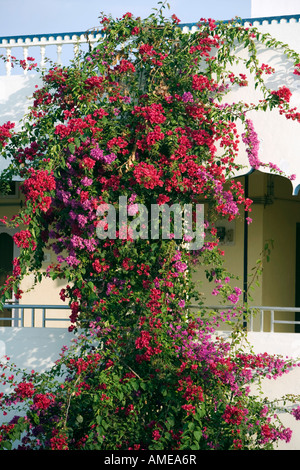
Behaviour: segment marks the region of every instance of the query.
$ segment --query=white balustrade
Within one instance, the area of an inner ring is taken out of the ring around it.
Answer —
[[[27,74],[29,65],[27,58],[32,55],[35,59],[39,56],[39,61],[38,66],[45,67],[47,57],[54,62],[64,66],[62,57],[64,49],[69,45],[73,46],[73,55],[78,53],[79,49],[82,45],[90,45],[92,48],[103,34],[101,31],[92,30],[90,31],[82,32],[33,35],[14,37],[0,37],[0,52],[6,61],[3,70],[0,66],[0,75],[10,75],[12,72],[12,66],[10,58],[13,57],[18,49],[22,49],[23,55],[21,60],[25,61],[24,70],[20,70],[13,73],[22,73]],[[300,22],[300,15],[285,15],[285,16],[258,18],[252,18],[242,19],[241,22],[246,26],[253,25],[256,27],[268,25],[277,25],[289,23],[293,24]],[[188,23],[177,25],[182,29],[184,33],[194,33],[198,28],[197,23]],[[48,51],[50,47],[56,46],[56,52],[53,58],[53,52],[49,58]],[[29,52],[29,48],[34,48],[34,53]],[[226,24],[228,21],[224,21]]]
[[[69,33],[53,35],[46,35],[11,37],[0,38],[0,51],[5,67],[0,67],[0,75],[11,75],[13,67],[13,63],[12,58],[15,57],[19,60],[24,61],[24,68],[17,67],[15,73],[20,74],[20,73],[27,74],[30,63],[27,57],[33,57],[40,68],[44,68],[46,64],[46,59],[50,59],[53,62],[63,66],[62,54],[67,45],[73,47],[73,57],[69,53],[69,59],[74,57],[82,46],[89,46],[93,47],[102,35],[100,32],[93,32],[89,33],[81,32],[79,33]]]

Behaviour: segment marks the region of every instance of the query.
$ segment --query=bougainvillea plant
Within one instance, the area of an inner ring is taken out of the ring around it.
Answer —
[[[13,161],[1,177],[4,182],[15,174],[21,175],[24,204],[19,214],[5,223],[20,228],[13,240],[22,251],[2,291],[3,301],[13,288],[16,296],[21,298],[20,281],[28,273],[34,273],[38,283],[44,276],[66,281],[59,295],[71,308],[70,329],[75,340],[62,353],[53,368],[43,373],[21,371],[7,360],[2,362],[2,379],[11,389],[0,398],[3,413],[15,413],[14,417],[0,427],[0,448],[10,448],[15,440],[19,449],[149,450],[220,449],[272,449],[279,440],[290,441],[291,431],[282,425],[275,412],[275,404],[256,396],[250,386],[265,377],[276,378],[297,365],[267,354],[257,355],[243,349],[239,340],[246,335],[237,329],[229,341],[215,335],[220,320],[238,319],[241,291],[230,284],[230,277],[224,269],[213,217],[225,217],[231,220],[250,208],[251,201],[246,198],[241,183],[233,179],[240,140],[237,123],[245,124],[242,139],[247,145],[252,166],[258,167],[257,138],[247,112],[278,108],[280,113],[299,120],[297,111],[289,108],[289,89],[269,90],[261,77],[272,70],[265,64],[259,64],[256,54],[256,42],[271,43],[268,36],[235,20],[227,24],[201,19],[196,32],[185,34],[179,26],[177,17],[165,18],[162,9],[142,20],[128,13],[118,20],[101,15],[102,39],[87,53],[79,53],[69,67],[51,66],[42,73],[43,85],[34,92],[32,105],[20,131],[14,132],[11,122],[1,127],[0,138],[3,156]],[[248,76],[233,74],[231,65],[237,57],[233,49],[241,45],[250,52],[246,67],[264,98],[256,103],[239,102],[225,105],[223,99],[233,87],[248,86]],[[151,236],[151,214],[141,209],[160,208],[167,212],[173,205],[192,208],[190,230],[178,236],[175,218],[171,222],[168,237]],[[192,272],[196,262],[205,266],[207,279],[216,282],[216,292],[232,303],[233,309],[209,316],[192,282]],[[202,229],[203,243],[195,249],[189,249],[198,221],[193,208],[202,200],[207,201]],[[57,260],[43,272],[42,262],[45,249],[54,251]],[[298,55],[282,46],[297,68],[300,61]],[[190,302],[200,304],[197,310],[189,308]],[[126,200],[125,218],[122,204]]]

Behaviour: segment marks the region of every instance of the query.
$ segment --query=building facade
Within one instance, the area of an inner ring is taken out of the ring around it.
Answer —
[[[252,211],[248,215],[253,220],[250,225],[246,224],[244,215],[232,222],[220,219],[218,226],[222,235],[221,246],[225,253],[225,265],[232,274],[238,277],[236,284],[242,289],[249,284],[256,289],[249,291],[248,301],[250,306],[256,306],[265,310],[263,324],[259,314],[255,320],[255,328],[266,332],[273,329],[271,308],[290,309],[276,316],[292,324],[275,324],[275,331],[297,332],[299,327],[295,322],[300,314],[293,309],[300,308],[300,145],[299,123],[290,121],[275,113],[267,112],[259,115],[248,113],[259,139],[259,159],[264,164],[271,162],[281,169],[285,176],[275,175],[263,166],[254,170],[249,163],[245,146],[240,145],[239,160],[244,169],[235,175],[247,189],[249,198],[253,200]],[[300,16],[295,0],[287,1],[284,12],[279,2],[265,3],[252,0],[252,18],[242,20],[246,24],[251,23],[261,31],[287,44],[300,54]],[[86,48],[86,38],[84,33],[71,33],[62,35],[35,36],[15,38],[0,38],[1,53],[23,57],[34,56],[42,63],[48,54],[55,54],[57,62],[65,62],[81,43]],[[39,83],[38,75],[25,70],[21,73],[10,68],[8,63],[2,63],[0,73],[0,124],[9,120],[18,123],[26,111],[29,103],[28,98]],[[275,68],[276,72],[268,80],[268,85],[275,90],[285,84],[292,92],[292,105],[300,106],[300,76],[294,75],[291,64],[281,50],[271,53],[262,47],[259,51],[259,60]],[[21,301],[23,305],[63,305],[58,293],[63,286],[61,282],[43,280],[42,284],[33,288],[33,277],[27,276],[20,286],[24,293]],[[18,255],[17,247],[12,242],[13,231],[0,224],[0,283],[4,280],[6,274],[10,272],[13,258]],[[10,217],[18,211],[22,202],[18,181],[14,181],[9,196],[0,199],[0,215]],[[206,305],[218,305],[218,300],[212,293],[214,286],[204,282],[203,270],[198,269],[194,276],[205,299]],[[225,97],[227,102],[243,99],[249,102],[257,97],[256,92],[250,83],[245,89],[238,88]],[[259,279],[259,285],[251,281],[259,260],[261,260],[262,274]],[[266,245],[273,246],[269,261],[262,257]],[[47,252],[45,256],[44,267],[53,261],[54,253]],[[51,317],[66,315],[66,312],[51,309]],[[19,314],[11,310],[3,312],[2,316]],[[89,41],[97,41],[97,34],[92,34]],[[264,6],[268,6],[269,16],[264,16]],[[186,25],[186,33],[195,26]],[[295,173],[295,179],[290,180],[287,176]],[[0,170],[7,163],[1,161]],[[246,52],[239,50],[241,57]]]

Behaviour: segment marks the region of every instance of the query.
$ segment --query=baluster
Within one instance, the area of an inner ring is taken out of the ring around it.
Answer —
[[[274,333],[274,321],[275,319],[274,314],[274,310],[271,310],[271,333]]]
[[[43,69],[45,66],[45,45],[41,45],[40,48],[40,56],[41,54],[40,67]]]
[[[250,311],[250,320],[249,331],[252,332],[253,330],[253,313],[254,312]]]
[[[62,54],[62,44],[58,44],[57,47],[57,63],[60,65],[62,65],[61,52]]]
[[[12,65],[11,64],[11,48],[6,48],[6,58],[7,60],[5,65],[6,69],[6,72],[7,76],[10,76],[11,72]]]
[[[260,332],[263,332],[264,326],[264,311],[262,308],[260,311]]]
[[[24,67],[24,73],[26,76],[28,69],[28,65],[27,61],[28,53],[28,48],[29,47],[25,46],[23,48],[23,57],[25,62]]]
[[[79,52],[79,46],[77,41],[76,43],[74,43],[73,49],[74,53],[74,57],[76,57]]]

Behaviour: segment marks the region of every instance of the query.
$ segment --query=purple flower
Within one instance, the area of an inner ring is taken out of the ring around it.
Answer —
[[[80,237],[77,235],[73,235],[71,238],[70,243],[73,248],[84,248],[84,240]]]
[[[97,245],[97,241],[95,239],[91,238],[89,239],[84,241],[86,247],[89,252],[91,252],[95,251]]]
[[[58,256],[57,258],[58,262],[62,262],[61,263],[65,261],[70,266],[76,266],[81,263],[80,262],[75,256],[69,255],[69,256],[65,258],[62,256]]]
[[[194,102],[193,96],[191,92],[184,92],[182,96],[183,103],[184,102]]]
[[[68,204],[71,196],[72,195],[68,192],[63,190],[57,190],[56,195],[58,199],[63,201],[64,204]]]
[[[228,300],[232,302],[234,304],[236,304],[239,300],[239,296],[235,294],[231,294],[228,296]]]
[[[261,163],[258,157],[259,146],[259,142],[257,134],[254,129],[254,128],[253,124],[251,120],[246,120],[246,132],[241,135],[243,141],[247,146],[248,148],[246,150],[248,154],[249,164],[250,162],[251,167],[257,169],[260,167]]]
[[[179,272],[183,272],[187,269],[187,265],[186,263],[181,261],[177,261],[174,265],[175,269]]]
[[[97,143],[96,147],[91,150],[90,155],[96,160],[101,160],[106,164],[110,164],[118,157],[113,153],[106,155],[105,156],[103,150],[99,148],[98,144]]]
[[[77,216],[75,212],[74,212],[72,209],[69,213],[70,218],[73,220],[75,220]]]
[[[84,186],[88,186],[92,185],[93,181],[93,179],[86,177],[85,177],[81,180],[81,184]]]
[[[291,413],[295,418],[296,420],[300,420],[300,406],[297,406],[299,407],[293,409],[291,412]]]
[[[111,154],[103,156],[101,159],[107,164],[111,164],[117,157],[114,153],[111,153]]]
[[[71,266],[76,266],[80,264],[80,262],[75,256],[71,256],[71,255],[67,257],[66,256],[65,261]]]
[[[98,160],[102,158],[103,156],[103,150],[100,149],[97,143],[97,146],[91,150],[90,155],[96,160]]]
[[[134,192],[130,197],[128,201],[131,203],[133,203],[135,200],[137,196],[136,192],[135,194]]]
[[[181,300],[178,302],[178,306],[181,308],[184,308],[185,306],[185,300]]]
[[[82,214],[79,214],[78,217],[77,216],[79,226],[82,228],[86,225],[88,219],[87,218],[87,217]]]
[[[177,251],[174,256],[173,259],[173,261],[177,261],[181,259],[181,253],[178,251]]]

